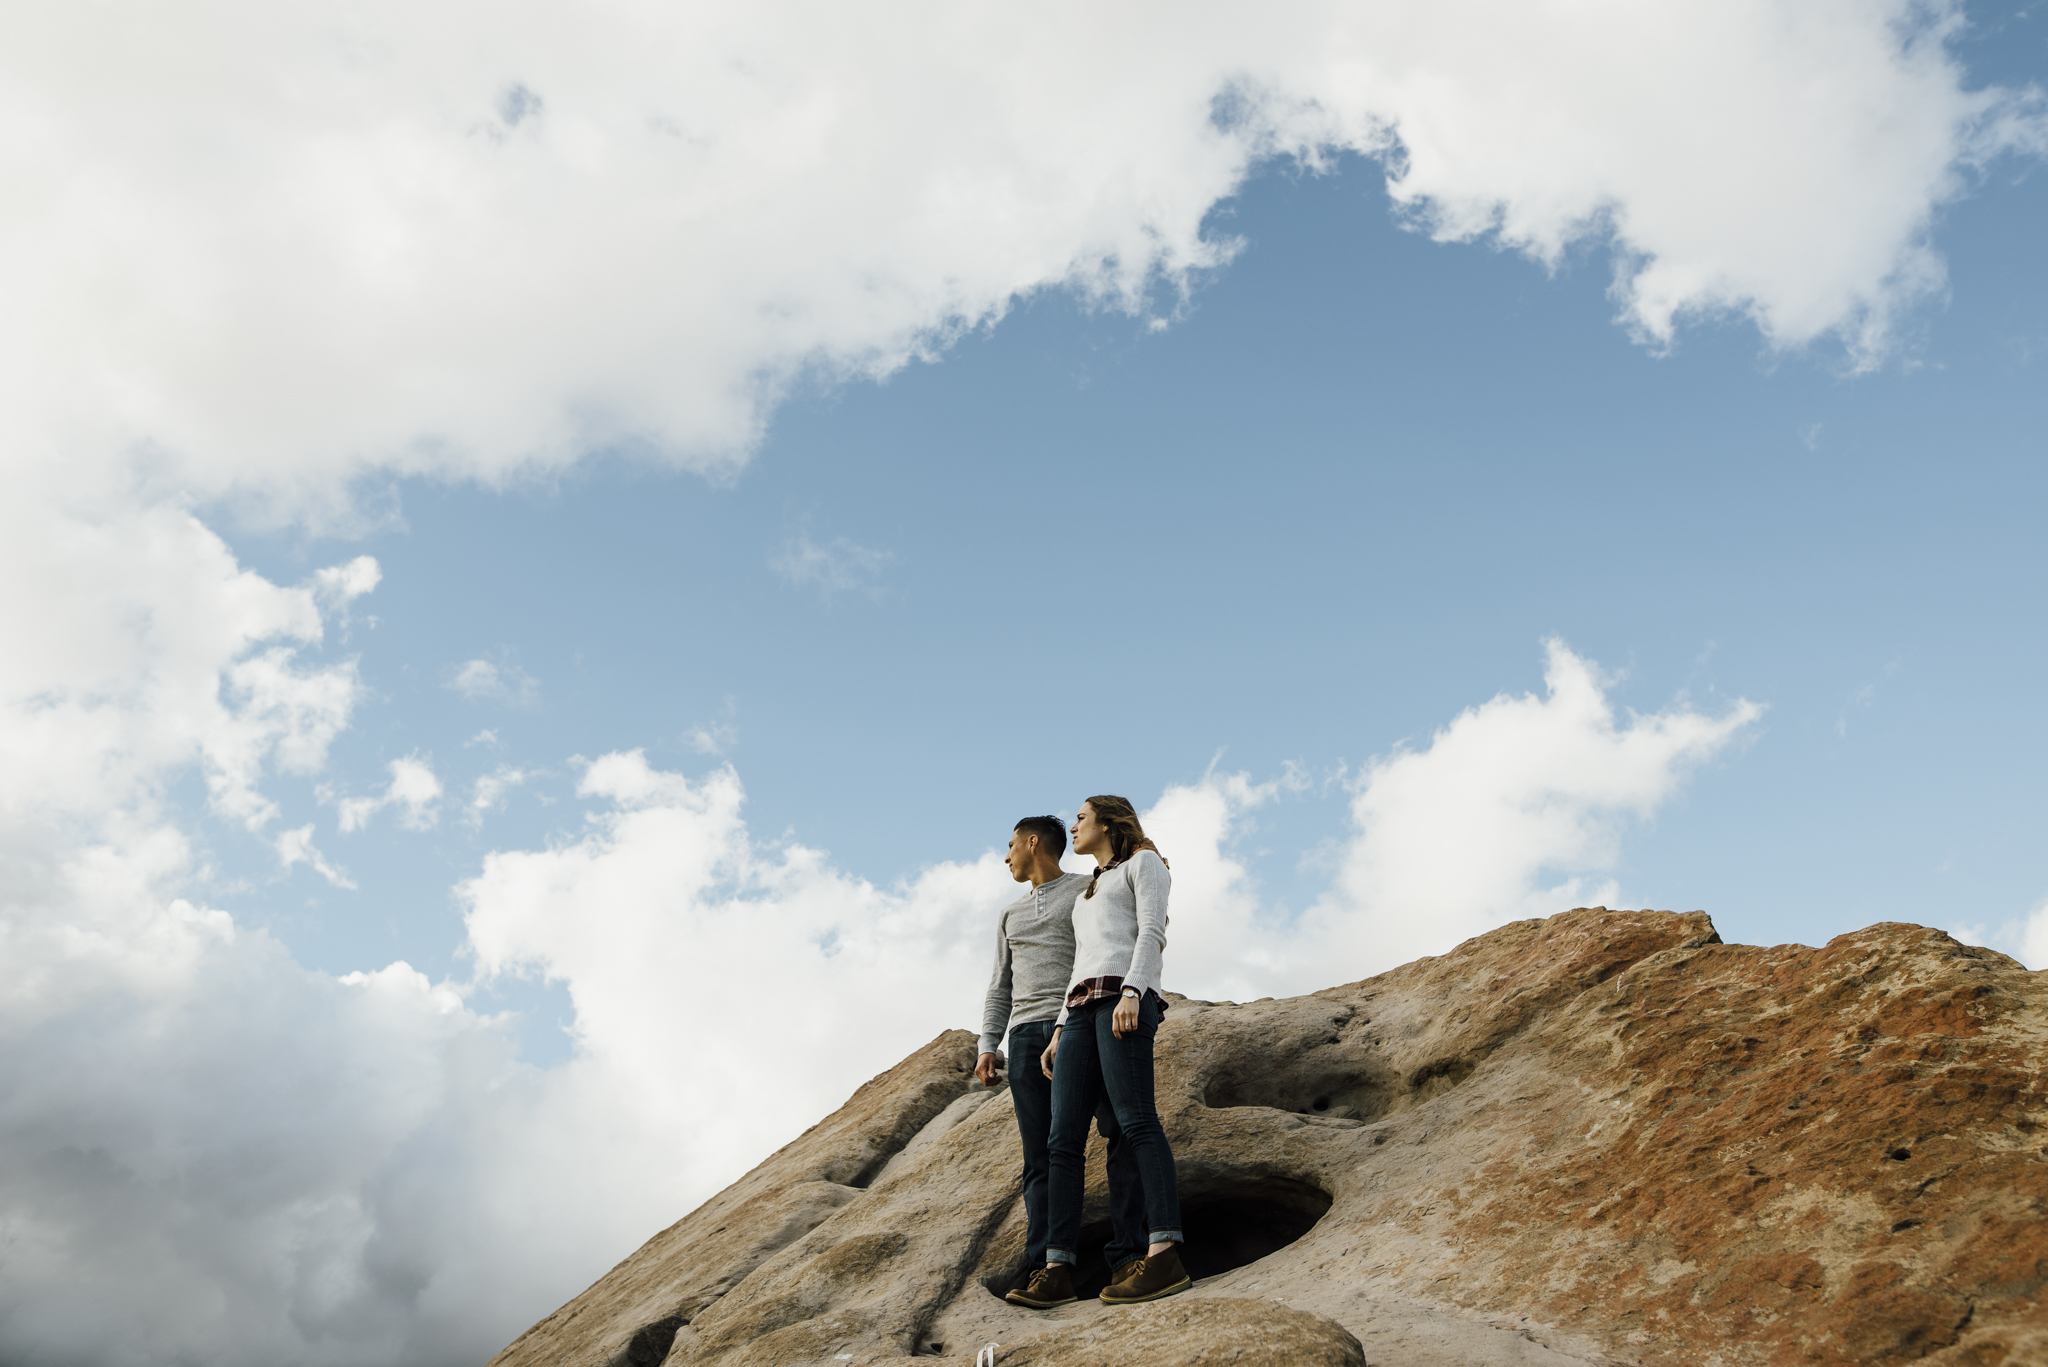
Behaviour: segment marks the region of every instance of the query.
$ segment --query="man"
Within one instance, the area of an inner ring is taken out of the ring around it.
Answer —
[[[1089,880],[1059,868],[1067,843],[1065,824],[1056,816],[1038,816],[1016,822],[1005,861],[1014,879],[1031,889],[999,914],[994,968],[987,992],[976,1077],[986,1086],[995,1084],[998,1050],[1006,1031],[1009,1037],[1009,1082],[1024,1155],[1023,1192],[1027,1221],[1026,1274],[1045,1265],[1047,1237],[1048,1146],[1051,1120],[1051,1082],[1038,1063],[1050,1040],[1069,985],[1075,952],[1072,907]],[[1142,1185],[1106,1100],[1097,1112],[1096,1126],[1108,1143],[1108,1174],[1113,1234],[1105,1254],[1113,1276],[1145,1253],[1147,1232]],[[1006,1298],[1029,1308],[1049,1308],[1028,1297],[1022,1278]]]

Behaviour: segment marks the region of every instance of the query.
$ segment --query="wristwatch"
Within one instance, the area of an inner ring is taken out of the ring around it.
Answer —
[[[1142,993],[1137,989],[1127,986],[1122,989],[1122,995],[1127,998],[1137,999],[1142,997]]]

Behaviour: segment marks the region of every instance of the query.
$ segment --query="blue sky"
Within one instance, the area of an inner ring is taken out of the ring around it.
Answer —
[[[1731,940],[1817,942],[1878,919],[1996,925],[2048,896],[2048,870],[2027,835],[2043,822],[2041,721],[2017,701],[2044,666],[2038,617],[2048,277],[2038,245],[2048,183],[2024,163],[1995,166],[1937,229],[1952,277],[1948,297],[1918,311],[1883,367],[1855,374],[1836,345],[1777,355],[1739,318],[1689,327],[1668,351],[1640,345],[1614,324],[1609,253],[1588,243],[1556,270],[1486,245],[1435,243],[1396,222],[1377,165],[1352,159],[1323,176],[1272,168],[1211,214],[1205,231],[1242,239],[1241,254],[1179,301],[1154,299],[1165,328],[1051,292],[883,383],[804,384],[738,477],[715,481],[613,457],[547,483],[501,491],[412,479],[390,487],[386,525],[358,540],[230,534],[243,559],[281,581],[366,550],[386,573],[349,640],[373,692],[322,782],[359,791],[381,785],[388,760],[421,751],[453,782],[508,764],[542,772],[481,830],[373,828],[332,847],[362,887],[339,893],[302,865],[282,896],[253,840],[248,901],[308,963],[342,972],[401,956],[436,973],[458,971],[459,922],[447,891],[489,847],[576,826],[573,756],[641,746],[665,768],[739,767],[756,831],[792,834],[880,884],[997,844],[1015,815],[1071,806],[1085,787],[1153,796],[1214,766],[1268,780],[1295,764],[1312,781],[1242,833],[1251,866],[1275,908],[1299,910],[1329,881],[1316,849],[1343,834],[1344,776],[1498,692],[1541,691],[1541,640],[1556,635],[1618,676],[1617,701],[1650,712],[1680,695],[1767,703],[1767,718],[1628,838],[1616,871],[1629,902],[1710,910]],[[848,587],[792,582],[776,563],[802,541],[870,550]],[[463,698],[446,683],[471,658],[524,672],[532,699]],[[691,738],[728,730],[717,757]]]
[[[0,1356],[14,1363],[411,1364],[474,1363],[938,1030],[974,1023],[1010,823],[1108,789],[1134,798],[1175,864],[1170,988],[1238,999],[1356,979],[1511,920],[1590,902],[1709,911],[1731,941],[1817,943],[1880,919],[1932,923],[2047,967],[2041,521],[2048,408],[2048,29],[2028,5],[1522,3],[1086,6],[617,6],[590,12],[189,3],[0,18],[9,197],[0,224],[0,451],[0,955],[18,988],[0,1007],[0,1224],[26,1233],[0,1272]]]

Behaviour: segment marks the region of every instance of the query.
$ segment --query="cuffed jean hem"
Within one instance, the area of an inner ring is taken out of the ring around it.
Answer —
[[[1058,1263],[1071,1265],[1077,1262],[1076,1255],[1070,1251],[1057,1249],[1047,1249],[1046,1260],[1047,1265]]]
[[[1149,1233],[1149,1239],[1152,1243],[1169,1242],[1176,1244],[1181,1244],[1185,1242],[1184,1235],[1180,1229],[1164,1231],[1153,1231]]]

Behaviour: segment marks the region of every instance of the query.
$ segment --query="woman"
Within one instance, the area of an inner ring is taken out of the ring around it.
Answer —
[[[1105,1093],[1143,1184],[1150,1243],[1146,1255],[1125,1264],[1099,1298],[1114,1305],[1152,1301],[1185,1289],[1191,1284],[1177,1252],[1182,1236],[1174,1161],[1154,1104],[1153,1043],[1165,1005],[1158,994],[1171,878],[1166,863],[1143,831],[1131,802],[1107,794],[1086,800],[1071,829],[1072,849],[1097,861],[1091,883],[1074,906],[1075,961],[1065,1005],[1041,1062],[1053,1085],[1049,1155],[1047,1264],[1011,1300],[1037,1309],[1075,1300],[1072,1277],[1081,1218],[1087,1127]]]

